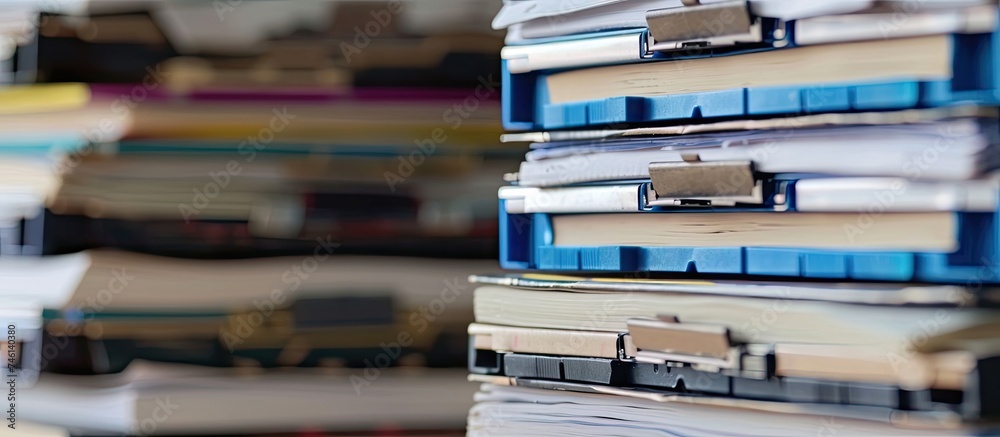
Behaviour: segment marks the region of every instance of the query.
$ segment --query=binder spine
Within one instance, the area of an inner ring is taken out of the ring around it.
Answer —
[[[508,214],[502,199],[500,209],[501,266],[506,269],[533,270],[616,272],[697,273],[871,281],[918,281],[964,285],[979,289],[985,284],[1000,284],[1000,218],[997,211],[990,213],[956,213],[959,249],[953,253],[883,252],[828,250],[813,248],[725,247],[577,246],[556,246],[550,213]],[[645,212],[668,214],[672,212]]]
[[[622,360],[518,354],[481,350],[476,353],[496,355],[488,361],[499,364],[493,368],[469,366],[471,373],[515,378],[519,385],[531,386],[534,381],[554,381],[615,386],[674,393],[695,393],[739,399],[877,407],[908,411],[950,411],[961,414],[969,420],[996,417],[995,400],[984,398],[980,394],[988,390],[990,379],[970,378],[969,386],[964,390],[907,390],[892,385],[782,377],[754,379],[696,370],[689,367],[677,367]],[[978,368],[977,373],[989,373],[992,367]]]
[[[659,122],[691,123],[700,120],[758,116],[788,116],[835,112],[851,112],[942,107],[958,103],[1000,104],[1000,66],[996,54],[1000,48],[1000,31],[987,34],[953,34],[953,78],[949,80],[923,81],[902,77],[893,80],[861,83],[835,83],[805,86],[753,87],[677,95],[650,97],[620,96],[596,100],[557,104],[550,103],[546,80],[551,71],[537,71],[513,75],[503,63],[503,124],[505,129],[514,131],[593,127],[620,124]],[[685,59],[685,56],[672,56],[671,60]],[[703,54],[696,57],[712,56]]]
[[[235,312],[203,315],[180,314],[104,313],[81,319],[75,314],[59,314],[46,320],[44,339],[38,336],[39,348],[46,351],[40,370],[54,373],[97,374],[121,372],[134,360],[191,364],[215,367],[365,367],[374,362],[383,367],[405,364],[407,359],[422,357],[427,367],[454,367],[467,361],[465,323],[441,320],[419,332],[408,332],[410,307],[401,307],[390,295],[367,291],[362,294],[298,299],[283,307],[252,307]]]

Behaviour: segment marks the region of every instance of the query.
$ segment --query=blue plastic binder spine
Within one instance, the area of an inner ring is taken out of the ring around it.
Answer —
[[[535,72],[511,75],[504,64],[503,115],[504,127],[509,130],[539,130],[596,127],[619,123],[687,122],[692,120],[771,115],[795,116],[815,113],[890,110],[938,107],[961,103],[1000,104],[1000,31],[987,34],[953,34],[953,77],[948,80],[929,81],[903,77],[883,81],[859,83],[837,83],[802,86],[755,87],[708,92],[650,97],[621,96],[604,99],[556,104],[550,103],[546,79],[551,72]],[[685,59],[682,55],[671,59]]]
[[[530,130],[536,126],[535,120],[542,119],[536,112],[536,108],[544,107],[547,101],[536,102],[535,98],[536,94],[533,90],[530,94],[521,95],[520,91],[530,89],[534,90],[542,86],[536,83],[539,78],[534,72],[521,74],[511,74],[507,66],[507,61],[502,61],[501,86],[502,125],[507,130]],[[547,97],[547,89],[542,94]],[[544,85],[544,79],[540,82]]]
[[[507,214],[503,200],[500,210],[501,266],[508,269],[530,269],[568,271],[589,271],[689,273],[701,273],[883,281],[918,281],[967,285],[974,288],[1000,283],[1000,211],[989,213],[955,213],[958,250],[952,253],[876,252],[814,249],[810,248],[606,246],[584,247],[555,246],[550,214]],[[642,212],[656,214],[669,214],[674,212]]]

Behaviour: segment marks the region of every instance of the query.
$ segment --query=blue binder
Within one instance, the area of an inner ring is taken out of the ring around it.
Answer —
[[[536,71],[512,75],[504,62],[502,76],[503,125],[508,130],[517,131],[574,128],[594,128],[611,124],[662,122],[689,123],[703,120],[765,116],[784,116],[820,113],[910,109],[940,107],[959,103],[1000,104],[1000,68],[997,57],[1000,52],[1000,31],[986,34],[956,34],[951,36],[954,48],[953,78],[949,80],[923,81],[905,77],[873,83],[831,83],[818,86],[751,87],[709,92],[651,97],[620,96],[589,101],[555,104],[550,102],[545,78],[558,71]],[[721,53],[706,52],[693,57],[717,56]],[[668,62],[654,57],[641,62]],[[720,55],[740,56],[730,50]],[[692,57],[675,56],[670,59],[687,59]]]
[[[974,288],[1000,283],[1000,212],[988,213],[956,212],[959,249],[952,253],[888,252],[826,250],[819,248],[612,246],[572,247],[553,245],[554,235],[550,213],[507,214],[504,200],[500,200],[500,264],[505,269],[530,270],[618,272],[696,273],[876,281],[916,281],[967,285]],[[669,214],[674,212],[645,212]]]

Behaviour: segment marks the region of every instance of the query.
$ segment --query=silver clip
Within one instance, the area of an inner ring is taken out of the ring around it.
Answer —
[[[686,47],[702,47],[734,45],[740,43],[754,43],[763,41],[762,29],[759,22],[750,13],[747,3],[743,0],[729,1],[721,3],[701,4],[699,0],[683,0],[685,7],[661,9],[647,11],[646,18],[650,36],[649,47],[651,51],[660,51],[682,49]]]
[[[707,357],[719,359],[725,359],[729,355],[731,347],[729,329],[723,326],[702,324],[679,323],[669,318],[648,319],[634,318],[626,320],[630,335],[637,348],[644,350],[655,351],[668,354],[684,355],[694,357]]]
[[[764,203],[762,182],[756,179],[752,161],[733,161],[701,162],[695,156],[684,156],[684,162],[672,162],[652,163],[648,166],[651,182],[647,192],[647,206],[682,206],[686,205],[731,206],[738,203],[759,204]]]
[[[634,360],[645,363],[690,366],[697,370],[756,379],[766,379],[770,374],[769,357],[774,354],[769,345],[753,345],[735,344],[731,341],[729,329],[725,326],[695,323],[681,323],[676,317],[659,315],[656,319],[633,318],[627,320],[628,334],[637,350]]]

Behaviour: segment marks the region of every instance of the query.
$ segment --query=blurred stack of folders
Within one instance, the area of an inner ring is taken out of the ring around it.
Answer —
[[[328,2],[258,1],[249,2],[97,1],[84,2],[13,2],[35,14],[3,65],[10,85],[0,89],[0,313],[16,346],[16,421],[60,426],[82,434],[166,434],[461,431],[474,391],[463,379],[472,294],[468,273],[494,270],[497,249],[496,192],[504,173],[515,170],[523,151],[500,143],[498,34],[484,32],[499,6],[480,1]]]
[[[997,179],[1000,89],[997,4],[992,1],[714,1],[648,0],[557,2],[509,0],[492,24],[509,32],[502,52],[504,141],[532,143],[518,171],[501,190],[500,258],[503,268],[538,271],[519,275],[475,276],[475,324],[471,325],[470,379],[482,383],[468,422],[469,435],[990,435],[1000,414],[1000,312],[996,311],[1000,256]]]

